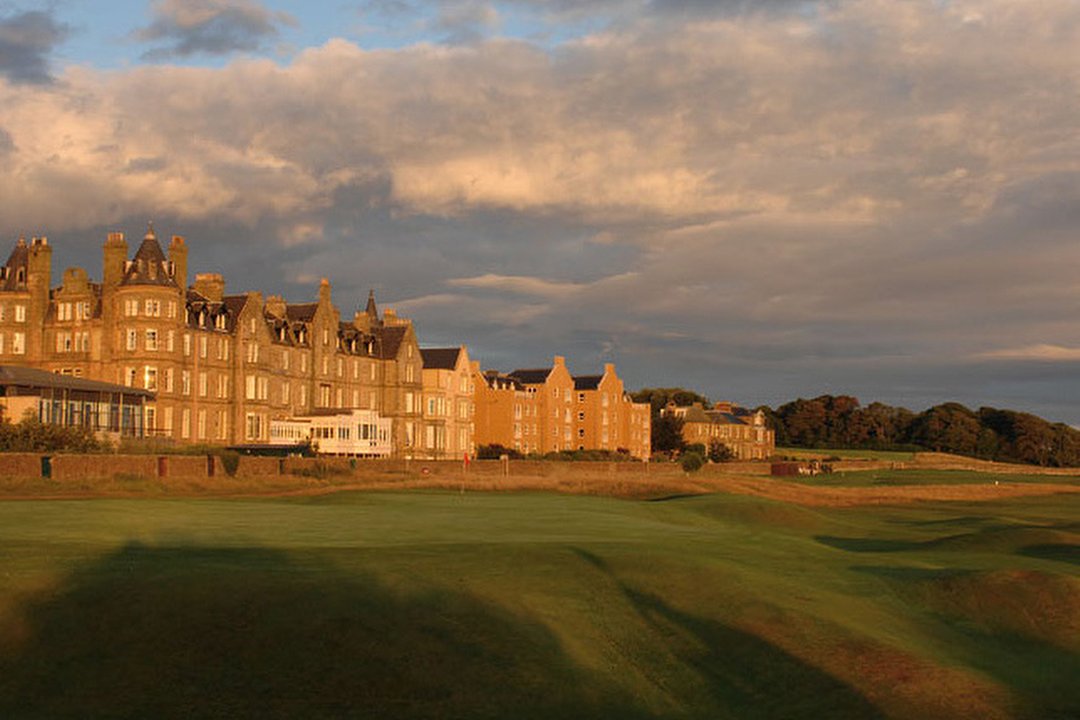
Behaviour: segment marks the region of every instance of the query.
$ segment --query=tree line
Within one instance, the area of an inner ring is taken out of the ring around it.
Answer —
[[[862,407],[856,397],[824,395],[811,399],[798,399],[773,409],[762,407],[776,433],[776,445],[809,448],[845,448],[925,450],[958,454],[989,460],[1061,467],[1080,465],[1080,431],[1062,423],[1052,423],[1029,413],[986,407],[973,410],[954,402],[939,404],[919,413],[878,402]]]
[[[774,408],[763,406],[754,409],[763,411],[780,447],[931,451],[952,453],[988,460],[1060,467],[1080,467],[1080,431],[1063,423],[1052,423],[1029,413],[986,407],[973,410],[954,402],[939,404],[919,413],[877,402],[862,406],[856,397],[845,395],[823,395],[810,399],[797,399]],[[682,407],[699,401],[707,407],[709,402],[705,396],[682,388],[646,388],[633,395],[636,402],[650,402],[653,418],[653,451],[678,450],[681,440],[681,423],[671,419],[660,419],[660,410],[670,401]]]

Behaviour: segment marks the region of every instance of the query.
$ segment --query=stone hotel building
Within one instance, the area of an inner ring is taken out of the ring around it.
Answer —
[[[52,288],[52,249],[46,238],[20,239],[0,272],[0,364],[28,366],[65,375],[107,382],[154,392],[154,400],[144,407],[146,434],[192,443],[253,444],[269,442],[271,420],[369,409],[392,421],[392,444],[397,454],[419,453],[423,430],[423,363],[413,325],[388,310],[380,315],[372,296],[364,309],[344,320],[331,299],[331,284],[324,278],[314,301],[296,304],[257,292],[228,294],[221,274],[200,273],[188,284],[188,249],[183,237],[173,236],[164,252],[151,226],[132,257],[123,233],[110,233],[104,245],[102,280],[95,283],[81,267],[64,270],[60,286]]]

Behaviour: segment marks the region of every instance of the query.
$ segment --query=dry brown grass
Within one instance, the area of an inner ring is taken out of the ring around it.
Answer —
[[[289,474],[202,478],[143,478],[128,476],[62,482],[38,478],[0,477],[0,499],[65,499],[107,497],[199,497],[302,496],[353,490],[443,490],[463,492],[548,492],[641,499],[715,493],[750,495],[803,505],[841,507],[935,501],[969,501],[992,500],[1024,496],[1080,492],[1080,485],[1004,482],[997,484],[919,485],[875,487],[829,487],[813,486],[761,475],[723,474],[717,472],[690,474],[663,472],[623,474],[581,472],[573,476],[498,475],[428,475],[398,472],[372,472],[361,469],[353,473],[320,478]]]

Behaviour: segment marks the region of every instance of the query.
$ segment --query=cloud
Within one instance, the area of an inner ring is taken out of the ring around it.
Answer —
[[[295,18],[287,13],[268,10],[255,0],[156,0],[153,4],[153,19],[149,25],[136,31],[134,37],[143,42],[163,41],[165,45],[148,51],[145,55],[148,59],[163,59],[177,57],[186,57],[197,54],[224,55],[238,51],[256,51],[268,41],[277,38],[281,25],[295,25]]]
[[[492,274],[488,274],[480,276],[467,278],[456,278],[447,280],[447,285],[453,287],[500,290],[520,295],[531,295],[543,297],[564,297],[575,292],[581,288],[580,284],[565,282],[555,282],[538,278],[522,276],[507,276]]]
[[[1064,347],[1058,345],[1044,344],[1037,344],[1023,347],[1000,349],[977,354],[975,359],[1018,361],[1051,362],[1080,362],[1080,348]]]
[[[468,343],[486,363],[512,368],[563,351],[583,367],[613,356],[632,384],[680,382],[750,401],[833,390],[925,399],[945,394],[977,404],[1024,397],[1060,413],[1045,363],[986,361],[986,348],[1078,347],[1080,187],[1080,83],[1074,61],[1080,42],[1080,7],[1070,0],[1045,0],[1038,7],[1002,0],[914,3],[850,0],[789,12],[735,12],[658,22],[646,12],[566,40],[543,42],[497,38],[455,46],[425,43],[389,50],[368,50],[340,39],[303,51],[286,63],[245,58],[216,69],[148,66],[102,73],[72,66],[51,88],[0,82],[8,149],[0,182],[0,226],[48,233],[56,246],[85,244],[94,263],[104,228],[151,217],[189,237],[193,267],[219,268],[237,287],[311,295],[302,278],[329,276],[342,309],[362,303],[370,286],[414,315],[425,343]]]
[[[49,68],[49,57],[55,47],[67,37],[70,31],[67,25],[57,21],[49,11],[27,11],[5,17],[0,17],[0,75],[15,83],[38,84],[50,84],[53,80]]]

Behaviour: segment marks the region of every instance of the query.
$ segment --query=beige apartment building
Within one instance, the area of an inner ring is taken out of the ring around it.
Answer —
[[[192,443],[241,444],[268,442],[270,420],[334,413],[356,409],[373,410],[391,421],[396,454],[412,453],[419,443],[423,425],[423,362],[412,323],[388,310],[380,316],[372,295],[365,308],[346,320],[332,301],[330,281],[322,279],[316,300],[297,304],[256,292],[227,295],[224,278],[217,273],[199,273],[188,285],[188,251],[184,237],[172,236],[165,254],[151,226],[132,258],[123,233],[110,233],[105,241],[102,282],[92,282],[83,268],[65,269],[60,286],[52,289],[51,248],[46,238],[20,239],[0,272],[0,364],[14,364],[146,390],[155,393],[144,409],[146,434]]]
[[[497,444],[526,453],[543,453],[570,450],[597,449],[628,452],[634,458],[647,459],[651,453],[650,409],[648,404],[634,403],[629,397],[612,364],[606,364],[602,375],[571,376],[563,356],[555,356],[552,368],[520,369],[504,375],[495,371],[480,372],[478,364],[474,364],[477,445]]]
[[[474,454],[474,380],[472,374],[472,367],[466,347],[463,345],[455,348],[424,348],[420,350],[423,363],[423,414],[424,436],[418,448],[418,454],[431,459],[463,459]]]
[[[704,444],[707,449],[711,442],[718,441],[730,448],[738,460],[762,460],[771,457],[775,451],[775,432],[768,428],[764,412],[752,411],[731,402],[716,402],[712,408],[704,408],[700,402],[687,407],[678,407],[671,403],[662,410],[663,414],[681,418],[683,422],[682,437],[687,444]]]

